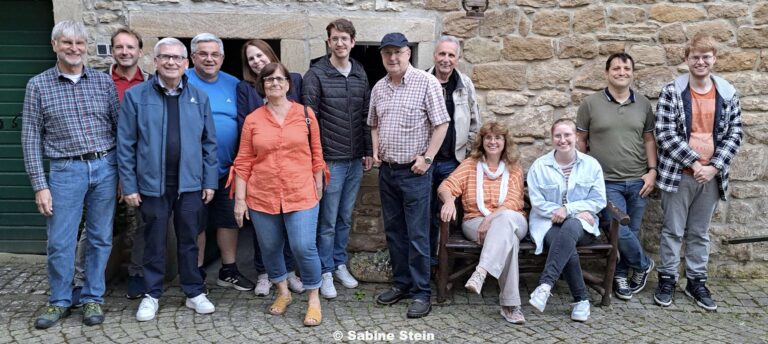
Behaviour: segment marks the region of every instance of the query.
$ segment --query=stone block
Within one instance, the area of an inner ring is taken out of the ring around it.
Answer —
[[[537,107],[527,108],[512,115],[499,119],[503,122],[508,125],[517,136],[540,138],[546,138],[549,134],[549,128],[554,120],[554,107],[546,105]]]
[[[107,1],[96,1],[98,2],[94,3],[94,8],[98,10],[118,10],[122,9],[123,4],[121,2]]]
[[[424,6],[425,9],[428,9],[444,11],[453,11],[462,9],[460,0],[426,0]]]
[[[544,36],[557,36],[565,34],[570,31],[570,16],[567,11],[557,10],[541,10],[534,13],[532,29],[533,32]]]
[[[736,199],[742,199],[762,197],[763,198],[768,197],[768,185],[761,181],[751,182],[737,182],[730,183],[730,196]]]
[[[758,224],[763,225],[768,223],[768,217],[763,216],[768,210],[768,198],[764,197],[757,197],[759,198],[741,199],[732,199],[729,203],[729,209],[727,219],[728,223],[735,224],[741,224],[745,225],[750,224]]]
[[[764,145],[768,144],[768,125],[763,124],[755,125],[749,125],[744,122],[744,126],[743,130],[746,142],[757,145]],[[752,121],[754,120],[754,116],[749,116],[746,120]],[[759,118],[760,122],[765,122],[765,118]],[[754,115],[754,113],[750,113],[750,115]],[[742,115],[743,119],[746,116]]]
[[[602,31],[606,30],[605,21],[605,8],[602,6],[590,6],[576,11],[574,12],[573,23],[573,29],[574,33],[590,33]]]
[[[726,73],[722,75],[727,80],[737,89],[740,96],[763,95],[768,94],[768,74],[754,71],[740,71],[742,72]]]
[[[605,88],[605,82],[604,65],[603,61],[596,61],[587,65],[583,66],[573,78],[573,86],[595,90],[599,90]]]
[[[751,123],[754,124],[768,124],[768,114],[762,112],[768,112],[768,98],[764,97],[754,96],[749,96],[740,98],[740,104],[742,111],[742,116],[744,118],[744,112],[751,111],[763,111],[754,115],[763,118],[760,123]],[[718,57],[718,64],[720,62]],[[744,119],[742,118],[742,122]]]
[[[599,55],[610,55],[616,53],[621,53],[625,52],[625,48],[626,44],[623,42],[601,42],[599,46]]]
[[[285,39],[281,41],[280,48],[282,58],[281,61],[290,71],[299,73],[303,75],[303,74],[308,68],[306,61],[308,61],[310,57],[308,54],[308,48],[306,42],[302,40],[297,40]]]
[[[567,86],[573,75],[574,71],[573,65],[567,61],[559,60],[552,61],[544,62],[530,66],[527,75],[527,81],[528,89],[532,90],[548,88],[556,88],[567,89]]]
[[[387,283],[391,281],[392,273],[388,250],[384,249],[376,252],[359,252],[351,254],[349,260],[349,268],[351,273],[359,280],[364,282],[381,283]]]
[[[383,249],[387,247],[386,243],[386,239],[383,233],[374,235],[351,233],[348,244],[348,252],[358,252],[363,251],[370,252],[379,250]]]
[[[656,99],[664,85],[672,81],[677,74],[676,74],[672,68],[661,66],[657,66],[653,67],[643,68],[635,71],[635,84],[637,87],[637,91],[650,99]]]
[[[767,153],[763,145],[743,144],[742,145],[737,155],[732,159],[730,169],[730,181],[753,181],[764,178],[766,174],[766,168],[768,165]]]
[[[523,90],[525,81],[525,74],[526,66],[523,64],[497,63],[492,63],[474,66],[472,79],[477,89],[494,89]]]
[[[660,28],[658,35],[659,42],[664,44],[675,43],[685,43],[687,40],[684,28],[682,24],[678,23],[673,24],[664,26]]]
[[[490,106],[490,105],[503,107],[518,106],[522,106],[527,105],[528,101],[528,97],[518,92],[500,91],[489,91],[486,96],[486,104]]]
[[[499,10],[493,9],[495,10],[490,10],[485,13],[485,17],[480,22],[479,29],[479,33],[481,36],[492,37],[503,36],[514,33],[517,28],[517,18],[519,13],[517,9],[511,9]]]
[[[556,0],[517,0],[516,4],[519,6],[524,6],[540,8],[545,7],[553,7],[557,4]]]
[[[537,158],[543,155],[552,149],[549,144],[545,144],[539,141],[533,144],[527,145],[522,145],[518,147],[521,153],[520,164],[526,172]],[[511,127],[513,132],[517,133],[516,124],[512,124]],[[551,121],[547,126],[547,131],[551,123]]]
[[[571,37],[561,38],[558,43],[558,48],[557,57],[563,59],[576,57],[588,59],[591,59],[598,55],[599,49],[597,42],[594,38],[581,36],[583,37]]]
[[[380,206],[381,204],[380,195],[378,189],[374,190],[360,190],[361,194],[361,204],[365,205]]]
[[[378,171],[373,169],[364,173],[361,183],[361,187],[360,192],[362,192],[371,188],[378,192]]]
[[[649,66],[665,64],[666,60],[666,54],[665,50],[662,46],[656,45],[651,45],[638,44],[632,45],[629,49],[629,54],[635,58],[635,62],[638,64]]]
[[[543,92],[537,96],[534,100],[533,105],[535,106],[550,105],[554,107],[565,107],[569,105],[571,101],[570,96],[565,92],[556,91],[552,90],[548,90]]]
[[[705,11],[698,7],[685,5],[661,4],[657,4],[650,7],[650,19],[665,23],[684,22],[696,21],[705,19],[706,15]]]
[[[370,234],[383,233],[383,227],[379,227],[379,217],[357,216],[354,220],[354,224],[351,232],[362,234]]]
[[[737,36],[738,46],[742,48],[768,48],[768,26],[758,27],[745,27],[743,26],[738,28],[737,32]]]
[[[467,13],[463,12],[453,12],[446,14],[443,18],[443,33],[446,34],[458,37],[467,38],[476,36],[480,22],[477,18],[469,18],[464,15]]]
[[[680,64],[685,62],[685,44],[664,44],[663,46],[666,54],[667,60],[667,65],[675,65]]]
[[[531,28],[531,21],[525,13],[521,13],[518,28],[519,35],[523,37],[527,37],[530,32]]]
[[[594,91],[587,91],[585,90],[575,89],[571,91],[571,101],[572,105],[577,106],[579,106],[586,97],[594,93]]]
[[[726,3],[724,4],[714,4],[704,5],[707,10],[709,18],[735,18],[744,17],[748,15],[749,9],[746,4],[730,3]]]
[[[480,37],[476,37],[464,41],[462,54],[464,59],[473,64],[479,64],[497,61],[501,59],[501,54],[502,44],[495,40]]]
[[[531,37],[527,38],[515,36],[509,36],[504,38],[503,48],[501,54],[505,59],[513,61],[520,60],[541,60],[553,57],[553,40],[548,38]]]
[[[599,33],[594,36],[600,41],[613,41],[636,42],[653,42],[653,38],[647,36],[635,35],[619,33]]]
[[[710,35],[719,42],[729,42],[734,38],[733,27],[726,19],[718,19],[717,20],[713,20],[696,23],[693,23],[686,25],[686,34],[690,39],[700,32],[704,32]]]
[[[558,3],[559,7],[563,8],[584,6],[590,4],[594,1],[588,0],[559,0]]]
[[[731,72],[753,70],[758,59],[758,55],[756,52],[748,51],[725,51],[719,54],[718,54],[716,63],[714,67],[717,72]]]
[[[120,17],[114,13],[110,12],[108,12],[98,16],[98,19],[99,23],[110,23],[115,21]]]
[[[768,49],[763,49],[761,52],[760,64],[758,68],[759,71],[764,72],[768,72]]]
[[[608,10],[608,20],[613,23],[618,24],[632,24],[644,22],[647,20],[647,13],[645,9],[641,7],[635,6],[609,6],[607,12]]]
[[[761,25],[768,24],[768,3],[763,1],[759,1],[754,4],[752,8],[752,16],[754,25]]]

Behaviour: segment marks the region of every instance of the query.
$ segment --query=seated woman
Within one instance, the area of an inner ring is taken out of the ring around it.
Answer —
[[[499,300],[501,307],[501,315],[509,322],[522,325],[525,321],[521,308],[519,289],[518,257],[519,242],[527,233],[527,223],[523,209],[524,203],[523,172],[518,162],[520,155],[507,127],[497,122],[489,122],[482,126],[472,148],[470,155],[438,188],[438,194],[443,203],[440,215],[443,221],[449,221],[456,216],[455,198],[461,195],[464,214],[462,229],[465,236],[483,246],[479,262],[474,272],[464,287],[480,295],[485,278],[488,273],[499,280],[500,288]]]
[[[280,63],[271,63],[262,68],[257,85],[263,90],[268,100],[267,105],[259,108],[247,117],[242,131],[238,154],[234,161],[230,178],[235,180],[235,202],[234,215],[238,226],[242,226],[244,217],[251,219],[257,236],[262,258],[265,264],[270,281],[277,286],[277,297],[268,312],[273,315],[283,315],[292,299],[287,280],[289,276],[284,259],[284,246],[288,243],[301,273],[302,285],[309,291],[308,308],[304,321],[305,326],[318,326],[322,319],[318,289],[321,284],[321,265],[316,244],[319,200],[322,195],[323,176],[326,170],[321,148],[319,128],[313,111],[287,99],[287,94],[293,86],[289,78],[289,71]]]
[[[570,119],[558,119],[551,127],[553,150],[537,159],[528,171],[527,182],[529,195],[532,208],[530,216],[530,234],[536,246],[535,254],[541,254],[544,248],[549,249],[544,269],[539,280],[539,285],[531,294],[529,303],[543,313],[551,290],[562,273],[567,283],[574,301],[571,319],[575,321],[586,321],[590,314],[590,305],[576,249],[577,245],[585,245],[594,241],[599,234],[597,214],[606,206],[606,197],[602,169],[595,159],[576,150],[576,123]]]

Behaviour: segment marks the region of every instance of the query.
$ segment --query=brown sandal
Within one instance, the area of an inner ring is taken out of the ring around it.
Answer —
[[[322,320],[321,308],[319,306],[315,307],[311,305],[308,308],[303,322],[305,326],[317,326],[321,324]]]
[[[292,303],[292,298],[290,294],[285,295],[281,295],[277,296],[275,300],[267,312],[272,315],[283,315],[286,311],[288,305]]]

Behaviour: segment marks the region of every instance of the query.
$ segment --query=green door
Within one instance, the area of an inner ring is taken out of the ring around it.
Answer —
[[[51,0],[0,0],[0,191],[0,248],[0,252],[29,253],[46,253],[46,235],[45,218],[37,212],[32,189],[24,168],[23,158],[20,141],[21,127],[21,115],[26,84],[31,77],[53,66],[56,59],[50,44],[50,35],[53,25],[53,9]]]

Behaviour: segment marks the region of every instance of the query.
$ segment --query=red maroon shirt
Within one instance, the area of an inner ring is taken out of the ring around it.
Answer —
[[[120,75],[116,72],[116,68],[112,68],[112,79],[116,87],[120,102],[122,103],[124,93],[128,89],[144,81],[143,75],[140,69],[138,67],[134,76],[130,80]]]

